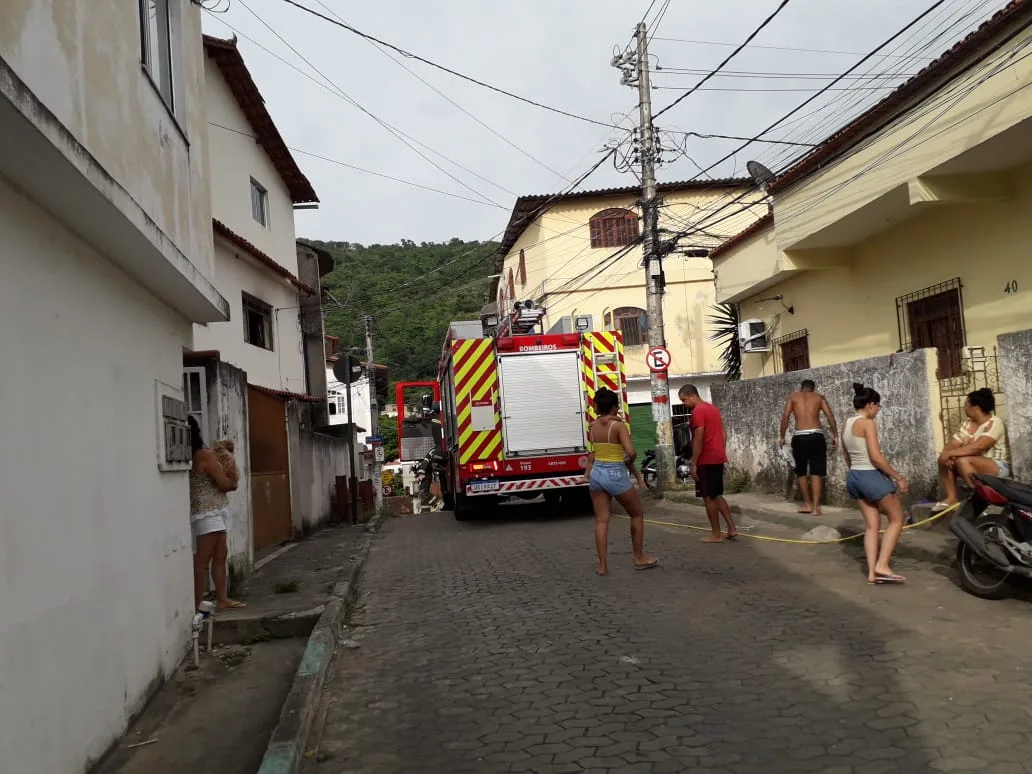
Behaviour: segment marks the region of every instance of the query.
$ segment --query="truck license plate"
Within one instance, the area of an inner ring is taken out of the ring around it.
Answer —
[[[494,492],[498,491],[500,486],[498,480],[481,480],[472,482],[469,485],[469,491],[472,493],[477,493]]]

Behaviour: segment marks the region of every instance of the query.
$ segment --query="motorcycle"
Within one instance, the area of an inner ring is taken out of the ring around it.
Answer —
[[[949,528],[958,539],[957,564],[960,582],[966,591],[983,599],[1001,599],[1009,595],[1016,577],[1032,578],[1032,486],[984,474],[974,474],[974,491],[951,521]]]
[[[642,476],[647,488],[655,488],[657,481],[657,467],[655,451],[651,449],[645,451],[641,467]],[[686,485],[691,479],[691,465],[690,458],[683,455],[677,455],[675,462],[676,476],[681,485]]]

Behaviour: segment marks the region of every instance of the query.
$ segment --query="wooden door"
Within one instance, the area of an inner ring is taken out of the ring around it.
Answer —
[[[924,348],[933,348],[937,350],[939,363],[938,378],[943,379],[957,376],[962,372],[961,351],[965,342],[961,303],[958,289],[950,290],[908,303],[908,320],[910,327],[912,345],[915,349]]]
[[[288,447],[285,402],[249,387],[248,394],[248,410],[250,447],[252,511],[254,550],[259,551],[292,539],[292,529]]]

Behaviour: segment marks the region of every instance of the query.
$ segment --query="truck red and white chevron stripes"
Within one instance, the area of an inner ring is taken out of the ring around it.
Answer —
[[[499,493],[511,493],[543,490],[576,486],[586,484],[582,476],[565,476],[552,478],[505,481],[500,482]]]

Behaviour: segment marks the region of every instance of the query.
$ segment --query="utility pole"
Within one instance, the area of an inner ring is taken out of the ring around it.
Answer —
[[[648,342],[650,347],[666,347],[663,313],[664,278],[658,238],[658,207],[655,172],[656,150],[651,105],[651,91],[649,73],[648,41],[645,23],[640,23],[636,29],[637,59],[636,63],[640,116],[640,154],[642,183],[643,251],[646,279],[648,325]],[[657,487],[670,490],[675,484],[675,461],[667,371],[651,371],[650,378],[652,413],[656,426]]]
[[[372,316],[364,317],[366,343],[367,373],[370,395],[370,426],[369,435],[379,435],[379,413],[376,383],[376,371],[374,357],[372,329]],[[375,460],[375,446],[374,449],[374,464],[373,485],[375,490],[377,510],[382,509],[383,503],[382,465],[380,461]]]

